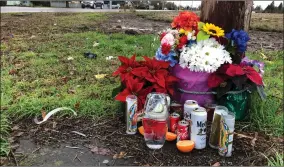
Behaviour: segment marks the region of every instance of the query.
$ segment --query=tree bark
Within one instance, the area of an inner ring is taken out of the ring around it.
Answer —
[[[221,27],[226,31],[224,32],[230,32],[233,28],[238,30],[242,29],[248,32],[249,28],[249,27],[252,9],[253,5],[253,1],[251,0],[229,1],[207,0],[202,0],[201,9],[201,21],[205,22],[209,22]]]

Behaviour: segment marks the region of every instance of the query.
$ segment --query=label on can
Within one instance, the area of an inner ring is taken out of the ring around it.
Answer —
[[[137,103],[136,101],[132,103],[130,102],[128,102],[129,108],[127,105],[127,133],[132,134],[132,133],[136,133],[137,129]]]
[[[186,140],[188,139],[188,127],[189,125],[187,121],[183,120],[178,122],[177,133],[177,141]]]
[[[207,113],[205,109],[200,107],[198,107],[198,108],[192,111],[191,116],[191,135],[190,133],[191,141],[192,139],[195,143],[195,148],[198,149],[202,149],[206,147],[206,140],[207,122]]]
[[[184,105],[184,119],[190,120],[191,118],[191,113],[197,106],[198,108],[198,103],[196,101],[192,100],[187,100]]]
[[[172,113],[170,116],[170,130],[172,133],[176,133],[178,123],[180,119],[180,115],[177,113]]]
[[[225,122],[224,118],[222,116],[220,124],[220,131],[219,148],[219,154],[223,156],[226,156],[228,154],[229,150],[229,145],[232,144],[233,138],[233,134],[230,134],[229,132],[229,128]]]

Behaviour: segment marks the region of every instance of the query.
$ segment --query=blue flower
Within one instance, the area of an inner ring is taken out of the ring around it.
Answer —
[[[189,47],[193,45],[193,44],[197,44],[196,40],[189,40],[187,44],[188,47],[189,45]]]
[[[170,66],[172,67],[179,61],[175,60],[176,54],[174,50],[172,50],[166,55],[162,53],[161,48],[158,48],[157,52],[156,53],[155,58],[158,60],[166,61],[170,62]]]
[[[226,34],[226,38],[231,39],[233,45],[237,46],[238,51],[242,53],[246,51],[248,39],[249,41],[250,39],[248,35],[245,31],[241,30],[237,30],[233,29],[232,32]]]

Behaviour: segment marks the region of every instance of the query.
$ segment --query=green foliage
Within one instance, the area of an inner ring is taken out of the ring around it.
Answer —
[[[208,39],[210,36],[210,35],[203,31],[199,31],[197,35],[197,43],[199,41]]]
[[[203,22],[198,22],[198,30],[202,30],[203,27],[205,23]]]
[[[9,154],[10,150],[10,146],[8,141],[7,140],[7,139],[9,135],[10,122],[8,120],[7,116],[3,113],[1,113],[0,120],[0,156],[7,156]]]
[[[256,92],[252,92],[250,103],[250,117],[253,128],[259,131],[262,131],[270,135],[282,136],[284,133],[283,125],[284,127],[283,102],[283,74],[282,76],[283,68],[283,61],[278,60],[282,58],[283,50],[278,52],[268,52],[264,54],[260,52],[248,55],[251,59],[255,59],[259,60],[264,61],[265,65],[264,84],[265,82],[265,91],[267,95],[267,99],[263,101]]]

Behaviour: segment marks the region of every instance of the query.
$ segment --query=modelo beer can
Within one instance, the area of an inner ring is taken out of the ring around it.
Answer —
[[[126,98],[126,107],[127,105],[126,112],[127,119],[126,122],[127,120],[126,133],[129,134],[135,134],[137,130],[137,120],[138,116],[137,109],[137,96],[133,95],[128,95]]]
[[[190,121],[191,117],[190,114],[192,111],[193,110],[198,107],[198,105],[197,101],[193,100],[186,100],[184,106],[184,118],[186,121]]]
[[[183,140],[187,140],[188,138],[188,131],[189,123],[187,121],[183,120],[178,122],[177,131],[177,142]]]
[[[195,145],[195,149],[204,149],[206,146],[206,137],[207,119],[207,113],[205,108],[201,107],[196,107],[191,113],[191,132],[190,136],[192,141],[194,141]]]
[[[170,116],[170,131],[174,133],[176,133],[178,123],[180,119],[180,115],[179,114],[174,112],[174,114],[173,112]]]

